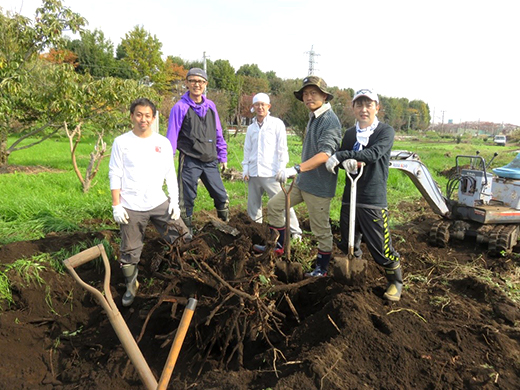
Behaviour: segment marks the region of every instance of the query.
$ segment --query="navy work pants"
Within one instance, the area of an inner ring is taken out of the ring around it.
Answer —
[[[219,210],[226,209],[229,203],[228,196],[221,177],[217,160],[210,162],[204,162],[181,153],[179,157],[178,175],[179,187],[179,204],[182,215],[187,217],[191,217],[193,213],[194,203],[197,196],[197,187],[199,178],[205,186],[214,202],[214,206]]]

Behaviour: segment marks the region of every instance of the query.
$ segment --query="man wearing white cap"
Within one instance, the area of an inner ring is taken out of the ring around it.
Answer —
[[[244,146],[244,157],[242,162],[243,174],[243,179],[248,182],[248,200],[247,213],[254,222],[262,223],[262,196],[265,191],[270,199],[281,190],[280,184],[275,178],[276,174],[280,169],[285,168],[289,160],[286,131],[283,121],[270,115],[269,110],[271,106],[269,96],[264,93],[257,93],[253,99],[253,106],[251,110],[256,115],[252,123],[247,130]],[[290,226],[293,239],[301,239],[301,230],[294,210],[290,208]]]
[[[399,254],[393,249],[389,227],[387,203],[387,181],[389,173],[389,161],[395,133],[394,129],[387,124],[380,122],[376,116],[380,107],[378,96],[372,89],[361,89],[355,93],[352,104],[355,117],[357,121],[356,125],[346,130],[339,150],[327,160],[326,167],[331,172],[336,172],[335,168],[341,163],[343,168],[353,175],[357,175],[357,165],[359,161],[366,164],[364,171],[357,184],[356,217],[354,252],[355,257],[361,257],[362,253],[360,247],[362,238],[375,261],[384,268],[388,283],[384,298],[391,301],[399,301],[401,296],[403,281]],[[337,246],[347,254],[348,248],[349,218],[350,206],[350,180],[346,180],[342,203],[340,222],[342,242]]]

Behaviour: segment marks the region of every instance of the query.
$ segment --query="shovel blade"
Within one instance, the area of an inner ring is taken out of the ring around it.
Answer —
[[[365,279],[366,272],[367,266],[367,261],[363,259],[352,256],[340,255],[336,255],[333,267],[333,278],[339,282],[344,283],[348,285],[356,285],[363,284]]]

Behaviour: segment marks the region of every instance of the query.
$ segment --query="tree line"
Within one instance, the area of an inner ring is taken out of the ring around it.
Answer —
[[[2,93],[0,99],[0,166],[8,163],[9,155],[15,151],[43,141],[61,130],[85,124],[84,129],[102,129],[105,134],[121,132],[127,125],[127,108],[132,100],[140,96],[147,97],[157,102],[163,117],[168,117],[171,108],[185,91],[184,78],[191,67],[205,67],[201,60],[190,61],[176,56],[164,56],[161,42],[142,26],[136,26],[126,34],[117,47],[98,29],[91,31],[84,28],[87,20],[62,4],[61,0],[44,0],[32,19],[0,9],[0,86]],[[273,70],[264,72],[255,64],[244,64],[237,71],[226,59],[208,60],[204,63],[209,77],[208,96],[217,104],[223,127],[235,126],[239,128],[248,124],[252,116],[250,110],[253,94],[266,91],[271,97],[273,115],[282,119],[288,128],[303,137],[308,118],[307,109],[294,98],[293,92],[301,87],[302,79],[280,79]],[[428,105],[422,101],[380,96],[381,108],[378,117],[393,126],[397,131],[422,130],[429,126],[431,117]],[[331,103],[345,129],[356,123],[351,108],[354,90],[329,86],[335,97]],[[73,40],[63,34],[67,30],[80,36]],[[8,135],[18,139],[10,145],[6,144]],[[21,142],[31,138],[31,143]]]

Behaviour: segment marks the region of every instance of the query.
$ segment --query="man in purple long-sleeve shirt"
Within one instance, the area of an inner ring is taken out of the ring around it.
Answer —
[[[220,176],[219,163],[221,163],[223,171],[227,166],[227,145],[224,139],[218,113],[214,102],[206,98],[204,94],[208,79],[205,71],[199,68],[193,68],[188,71],[185,83],[188,90],[174,106],[170,113],[167,136],[171,143],[174,151],[179,150],[178,178],[179,182],[179,204],[181,211],[181,216],[188,228],[192,231],[192,217],[195,199],[197,195],[197,183],[200,178],[213,200],[219,218],[224,221],[228,221],[229,215],[229,198]]]

